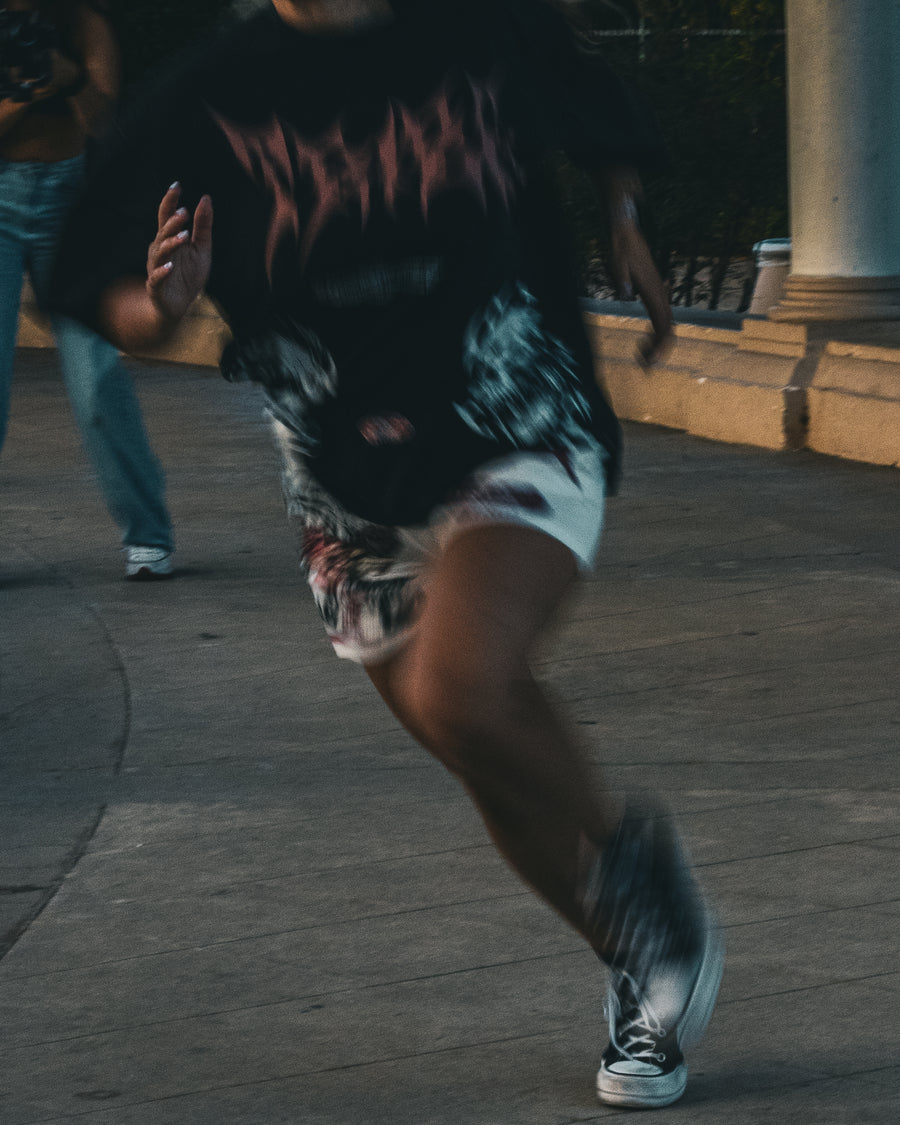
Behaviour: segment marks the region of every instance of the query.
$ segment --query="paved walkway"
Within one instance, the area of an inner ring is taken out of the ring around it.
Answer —
[[[0,1119],[4,1125],[69,1122],[96,1125],[556,1125],[617,1117],[594,1100],[593,1077],[602,1041],[601,971],[573,934],[518,885],[494,854],[456,784],[400,731],[355,668],[333,660],[297,574],[255,394],[196,369],[139,368],[150,429],[167,469],[179,536],[178,580],[153,586],[123,583],[114,532],[92,487],[48,353],[21,353],[9,441],[0,465],[0,607],[2,678],[0,777],[0,926],[6,934],[0,973]],[[659,1119],[674,1123],[892,1123],[897,1120],[900,977],[897,966],[900,533],[897,472],[800,455],[774,455],[631,427],[627,487],[613,505],[602,565],[571,605],[539,664],[617,790],[661,787],[680,815],[697,864],[726,924],[730,955],[720,1003],[707,1040],[691,1056],[693,1078],[684,1101]]]

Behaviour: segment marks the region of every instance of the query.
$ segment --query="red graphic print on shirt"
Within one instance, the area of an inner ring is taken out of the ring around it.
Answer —
[[[379,204],[392,215],[399,197],[418,196],[422,216],[427,222],[431,201],[445,189],[469,190],[486,210],[489,190],[494,192],[508,209],[522,175],[512,150],[511,136],[498,123],[498,83],[494,80],[478,82],[466,74],[448,77],[426,102],[414,108],[392,99],[387,103],[382,128],[354,145],[346,140],[341,119],[316,137],[306,136],[274,113],[265,127],[248,128],[210,110],[246,173],[266,190],[273,204],[265,253],[270,282],[276,253],[286,238],[298,243],[300,263],[304,265],[329,218],[358,206],[364,231],[373,207]],[[314,202],[310,212],[301,216],[297,201],[299,184],[311,185]]]

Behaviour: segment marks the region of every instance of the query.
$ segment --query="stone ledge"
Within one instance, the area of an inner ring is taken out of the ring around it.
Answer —
[[[805,356],[808,344],[808,334],[805,326],[786,323],[778,323],[763,319],[747,318],[743,322],[738,343],[739,350],[799,359]]]
[[[212,301],[202,296],[185,319],[173,338],[162,348],[145,352],[136,358],[165,362],[173,362],[218,368],[221,353],[232,337],[230,331]]]
[[[851,358],[885,364],[891,364],[900,366],[900,348],[874,344],[864,344],[847,341],[829,341],[826,348],[826,355]]]
[[[807,390],[808,425],[807,446],[816,451],[876,464],[900,466],[900,349],[844,343],[831,341],[825,346]]]
[[[222,350],[232,336],[221,318],[214,303],[207,298],[201,296],[171,341],[164,348],[143,353],[135,358],[192,365],[217,367]],[[17,346],[39,348],[55,346],[48,320],[37,308],[27,284],[22,295]]]
[[[664,362],[647,373],[635,360],[636,339],[650,329],[647,320],[591,313],[586,316],[588,330],[613,407],[621,418],[678,428],[714,440],[747,444],[778,450],[797,446],[796,435],[804,400],[793,384],[798,360],[796,344],[791,343],[789,355],[741,348],[742,331],[676,324],[674,346]]]
[[[678,323],[675,327],[675,343],[665,362],[646,373],[635,360],[636,340],[650,329],[647,319],[591,311],[584,315],[602,379],[620,418],[672,427],[715,440],[754,445],[777,450],[807,447],[823,453],[876,464],[900,465],[900,350],[893,339],[883,344],[823,338],[820,331],[803,325],[746,318],[739,329],[717,329]],[[876,326],[871,337],[881,338]]]

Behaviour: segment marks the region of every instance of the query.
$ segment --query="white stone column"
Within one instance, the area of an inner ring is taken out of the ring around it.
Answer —
[[[792,265],[784,298],[769,314],[773,319],[799,321],[900,319],[900,0],[786,0],[788,47],[788,97]]]

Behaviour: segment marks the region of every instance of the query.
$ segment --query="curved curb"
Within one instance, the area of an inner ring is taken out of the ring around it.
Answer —
[[[84,854],[104,816],[112,784],[121,767],[131,721],[130,690],[121,657],[96,610],[80,601],[72,581],[23,550],[9,547],[0,578],[0,592],[16,592],[4,607],[4,628],[0,640],[0,853],[0,956],[4,957],[46,908]]]

